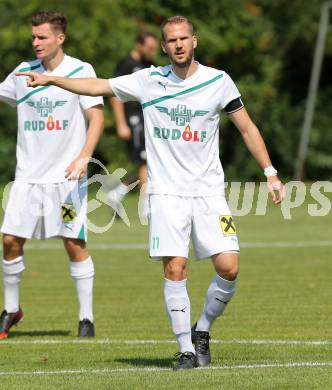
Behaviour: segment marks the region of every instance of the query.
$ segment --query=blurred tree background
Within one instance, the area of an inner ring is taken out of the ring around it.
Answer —
[[[199,40],[196,56],[200,62],[227,71],[237,83],[249,112],[262,131],[274,164],[285,178],[292,176],[297,152],[320,14],[321,1],[285,0],[263,0],[259,1],[231,0],[134,0],[97,0],[93,2],[86,0],[48,0],[46,9],[43,0],[32,0],[25,2],[18,0],[0,0],[0,51],[2,59],[0,66],[0,81],[24,59],[34,59],[31,43],[31,15],[39,10],[54,9],[65,12],[69,22],[65,50],[70,55],[91,63],[100,77],[108,78],[112,76],[117,62],[128,54],[139,29],[147,29],[159,34],[159,23],[168,16],[179,14],[189,17],[195,25]],[[332,75],[329,71],[332,61],[332,36],[328,34],[319,91],[306,167],[306,179],[311,180],[329,179],[332,171],[332,133],[329,129],[332,115]],[[225,116],[222,120],[221,143],[221,157],[228,180],[262,179],[261,171],[246,149],[238,132]],[[16,111],[0,103],[0,183],[13,179],[15,164],[16,124]],[[109,107],[109,103],[105,98],[106,130],[95,155],[112,170],[120,166],[131,170],[123,143],[117,139],[112,112]],[[157,62],[162,65],[167,63],[167,58],[160,52]]]

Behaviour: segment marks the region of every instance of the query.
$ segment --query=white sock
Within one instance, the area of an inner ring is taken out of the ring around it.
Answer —
[[[195,354],[195,350],[191,340],[191,331],[187,333],[183,333],[175,335],[179,346],[180,352],[191,352]]]
[[[4,309],[9,313],[16,313],[19,309],[19,292],[21,277],[21,275],[25,268],[24,263],[24,256],[20,256],[15,259],[10,261],[2,260],[3,275],[4,293]]]
[[[200,318],[197,323],[196,330],[200,331],[204,331],[208,332],[211,328],[212,324],[216,318],[223,314],[227,304],[228,304],[235,292],[235,287],[236,281],[229,281],[223,278],[216,274],[209,287],[208,290],[204,308]]]
[[[93,262],[91,257],[88,257],[86,260],[78,262],[70,261],[70,273],[74,282],[76,288],[79,305],[79,320],[88,319],[93,323],[93,293],[94,267]]]
[[[166,308],[170,322],[181,352],[190,352],[195,353],[194,347],[191,341],[190,312],[190,301],[187,293],[186,284],[186,279],[181,281],[172,281],[165,278],[164,291],[164,299]]]

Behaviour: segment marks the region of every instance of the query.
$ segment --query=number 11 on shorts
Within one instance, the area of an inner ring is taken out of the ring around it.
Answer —
[[[153,236],[152,239],[152,248],[155,249],[159,249],[160,241],[160,240],[159,236]]]

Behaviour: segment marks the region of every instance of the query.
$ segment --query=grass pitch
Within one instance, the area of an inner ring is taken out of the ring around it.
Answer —
[[[284,221],[278,207],[270,207],[266,216],[251,215],[236,218],[241,244],[241,268],[236,295],[222,318],[218,319],[211,333],[212,368],[173,373],[172,368],[172,354],[178,351],[163,308],[161,263],[149,261],[147,249],[148,228],[139,224],[137,213],[137,195],[128,195],[125,206],[132,225],[129,229],[120,219],[105,234],[90,234],[89,242],[96,269],[94,311],[97,338],[90,340],[78,340],[76,336],[78,319],[75,292],[69,274],[68,261],[60,241],[31,241],[26,248],[26,266],[21,289],[21,304],[25,314],[25,321],[14,329],[7,340],[0,342],[0,389],[174,389],[332,389],[332,285],[331,280],[332,264],[331,211],[327,217],[309,217],[305,205],[293,211],[293,219]],[[202,308],[207,287],[214,274],[209,260],[198,262],[191,260],[188,287],[192,303],[192,321],[196,320]],[[111,219],[111,210],[103,206],[91,216],[92,221],[100,226]]]

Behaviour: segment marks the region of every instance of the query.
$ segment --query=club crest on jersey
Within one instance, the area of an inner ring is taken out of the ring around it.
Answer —
[[[35,109],[42,119],[40,120],[28,120],[24,121],[24,130],[29,131],[42,131],[46,129],[50,131],[53,130],[66,130],[69,126],[69,120],[62,120],[54,119],[52,115],[51,115],[56,108],[64,106],[68,102],[64,100],[54,101],[49,100],[48,97],[41,97],[39,101],[34,101],[30,100],[26,101],[26,104]],[[47,118],[46,120],[43,118]]]
[[[177,105],[177,107],[175,108],[171,108],[170,110],[166,107],[160,106],[156,106],[156,109],[170,117],[171,121],[175,122],[177,126],[184,126],[186,123],[190,123],[191,119],[197,116],[202,116],[206,115],[209,111],[199,110],[194,111],[193,113],[191,109],[188,109],[186,105]]]
[[[68,101],[57,101],[53,102],[51,101],[46,97],[42,97],[39,102],[35,102],[30,100],[25,102],[31,107],[34,107],[40,115],[42,117],[47,117],[52,113],[55,108],[64,106],[67,102]]]

